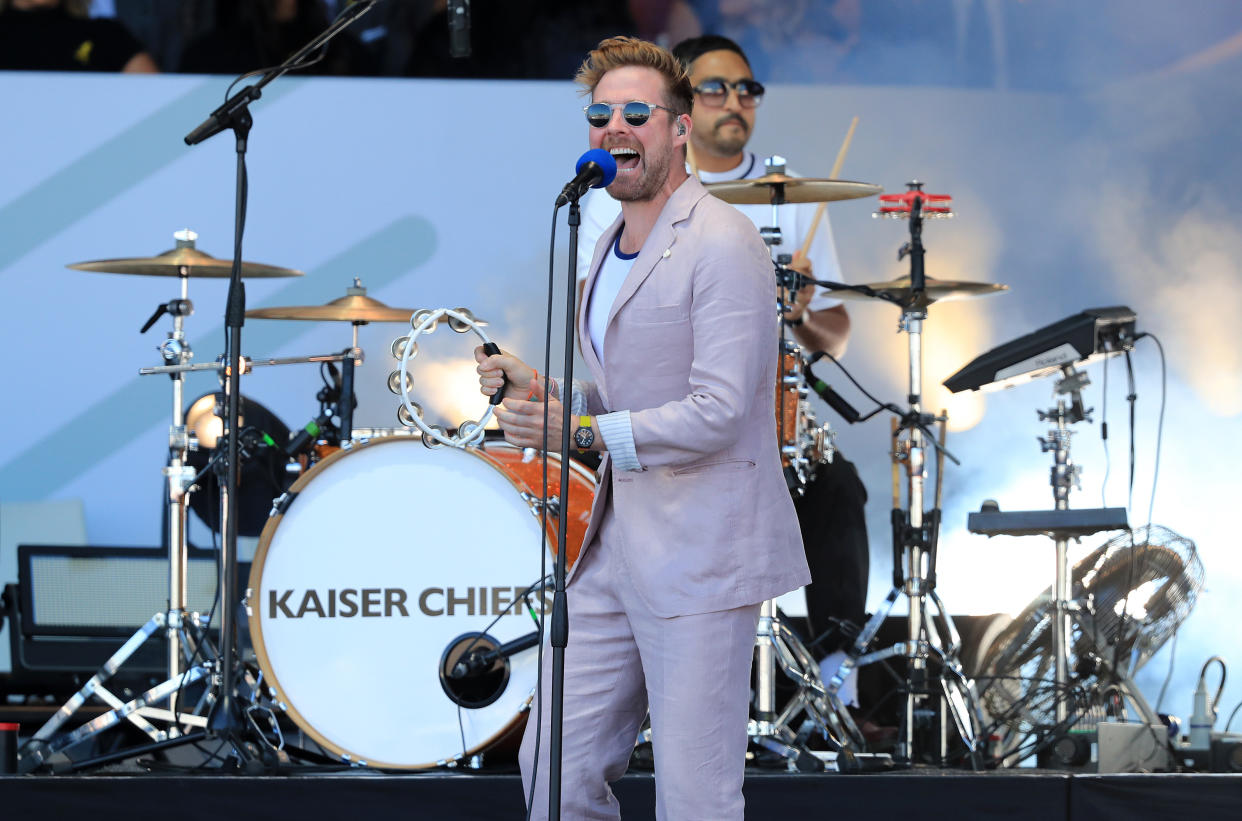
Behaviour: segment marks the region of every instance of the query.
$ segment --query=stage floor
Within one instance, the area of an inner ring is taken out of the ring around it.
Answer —
[[[210,821],[247,815],[270,821],[328,818],[370,819],[391,818],[479,821],[522,818],[522,793],[518,775],[457,772],[394,775],[362,770],[327,775],[308,767],[302,775],[253,777],[204,774],[47,775],[0,777],[0,803],[4,817],[24,820],[86,818],[103,821],[164,817],[178,821]],[[1242,775],[1182,774],[1140,775],[1083,775],[1030,770],[981,773],[927,771],[860,775],[748,772],[746,781],[747,819],[781,821],[800,819],[887,819],[905,816],[918,819],[1031,821],[1099,821],[1183,818],[1228,819],[1242,818]],[[654,819],[654,779],[650,774],[630,773],[614,785],[627,821]]]

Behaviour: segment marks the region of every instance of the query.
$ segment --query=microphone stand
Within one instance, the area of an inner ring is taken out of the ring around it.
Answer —
[[[549,794],[548,821],[560,821],[565,655],[569,630],[566,590],[568,553],[567,528],[569,517],[569,479],[572,413],[571,402],[574,359],[576,272],[578,233],[580,223],[579,192],[569,199],[568,225],[569,229],[563,376],[561,457],[559,497],[562,501],[562,512],[557,518],[557,538],[558,552],[554,568],[554,593],[550,637],[552,656],[552,682],[550,712],[549,764]]]
[[[187,145],[196,145],[227,129],[234,131],[237,154],[234,247],[234,254],[225,314],[226,337],[224,390],[226,406],[224,433],[227,438],[225,478],[221,485],[222,540],[219,583],[221,607],[219,666],[217,674],[218,699],[210,717],[209,728],[212,734],[231,739],[234,753],[244,761],[247,755],[236,736],[244,726],[236,706],[234,690],[235,654],[235,606],[237,595],[237,536],[239,461],[239,437],[233,434],[239,430],[241,357],[241,329],[244,322],[245,304],[244,286],[241,280],[242,248],[247,202],[247,180],[245,158],[249,133],[253,123],[249,108],[250,103],[260,98],[264,86],[291,70],[298,68],[309,55],[325,46],[333,38],[374,6],[377,0],[368,0],[347,7],[328,28],[278,66],[265,72],[256,83],[246,86],[228,99],[183,139]]]

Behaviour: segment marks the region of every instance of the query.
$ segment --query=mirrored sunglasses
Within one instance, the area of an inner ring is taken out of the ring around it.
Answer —
[[[583,107],[588,123],[595,128],[605,128],[611,120],[613,110],[620,108],[625,122],[629,125],[635,127],[644,125],[651,117],[656,109],[662,109],[676,116],[671,109],[663,106],[642,101],[632,101],[625,103],[612,103],[596,102]]]

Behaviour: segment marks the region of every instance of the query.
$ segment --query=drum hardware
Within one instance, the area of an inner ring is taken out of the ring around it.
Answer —
[[[838,696],[828,693],[821,680],[816,660],[781,617],[774,599],[762,603],[756,636],[755,682],[752,719],[748,723],[748,735],[753,743],[786,759],[790,766],[801,771],[823,770],[823,763],[806,747],[806,733],[793,730],[793,723],[806,714],[801,724],[819,729],[838,751],[852,744],[862,745],[862,737]],[[832,461],[834,435],[827,425],[818,426],[809,403],[802,349],[788,334],[788,326],[783,317],[801,285],[798,273],[789,267],[793,256],[776,252],[784,240],[779,226],[779,206],[792,201],[785,197],[789,189],[783,181],[801,179],[785,177],[785,159],[776,155],[765,160],[766,176],[745,183],[765,183],[758,188],[772,205],[772,225],[759,230],[773,257],[777,288],[777,310],[781,328],[776,401],[777,437],[787,483],[792,494],[801,495],[816,466]],[[778,715],[776,711],[776,667],[797,685],[797,693]]]
[[[249,538],[258,536],[266,520],[272,497],[282,493],[291,481],[298,463],[290,458],[296,451],[287,426],[265,407],[246,396],[241,396],[240,426],[242,464],[239,477],[238,533]],[[186,463],[195,474],[190,484],[194,492],[187,494],[190,507],[210,530],[219,533],[220,473],[228,441],[223,435],[223,394],[216,392],[203,395],[190,404],[184,415],[184,423],[191,441],[198,445],[187,454]]]
[[[197,233],[187,230],[175,232],[177,243],[174,248],[152,257],[122,258],[104,259],[70,264],[65,267],[79,271],[187,278],[229,278],[233,265],[233,260],[216,258],[196,248]],[[243,261],[241,265],[241,277],[246,278],[266,278],[304,276],[303,272],[299,270]]]
[[[520,650],[530,644],[531,619],[545,610],[551,587],[513,583],[527,576],[533,555],[497,541],[494,533],[537,533],[526,495],[543,480],[541,462],[502,442],[486,441],[478,448],[426,448],[412,435],[388,435],[333,453],[299,478],[290,489],[295,499],[267,523],[254,559],[246,597],[252,638],[262,677],[262,702],[282,711],[336,761],[412,770],[463,764],[520,731],[536,684],[536,653]],[[570,515],[564,517],[571,563],[584,538],[594,489],[594,474],[571,462]],[[483,676],[451,676],[459,661],[469,668],[487,662]],[[368,692],[358,703],[342,702],[341,692]],[[488,516],[477,515],[481,498],[487,500]],[[488,654],[503,649],[505,658],[497,660]],[[476,555],[462,562],[463,548]],[[498,670],[508,666],[507,685]],[[472,707],[457,701],[489,702]],[[549,520],[545,532],[557,530]]]
[[[356,277],[352,286],[346,288],[346,295],[322,305],[269,307],[249,310],[244,315],[248,318],[311,321],[337,321],[350,322],[356,326],[373,322],[407,322],[415,309],[393,308],[378,300],[367,296],[367,292],[360,279]],[[353,346],[357,347],[356,337]]]
[[[334,370],[333,377],[336,384],[336,397],[331,399],[320,398],[321,410],[320,419],[328,411],[328,405],[334,405],[339,425],[324,431],[329,441],[335,441],[343,445],[351,441],[352,415],[357,403],[354,387],[355,365],[362,363],[362,352],[358,345],[358,327],[371,322],[406,322],[411,313],[410,309],[394,308],[366,295],[366,289],[356,276],[352,286],[347,287],[345,296],[333,300],[323,305],[309,306],[287,306],[263,308],[246,311],[245,317],[264,319],[312,321],[343,321],[352,323],[352,346],[345,352],[358,354],[342,361],[342,372],[339,376]],[[312,424],[317,429],[323,426],[316,419]],[[318,436],[318,429],[310,435]]]
[[[190,710],[182,710],[179,701],[184,688],[207,678],[213,672],[216,655],[204,636],[208,619],[186,612],[188,546],[187,531],[190,497],[199,474],[188,458],[198,443],[187,426],[184,411],[184,373],[197,368],[190,364],[193,354],[184,332],[184,320],[194,312],[187,292],[190,277],[225,277],[231,266],[196,249],[196,233],[185,230],[174,233],[176,248],[152,258],[122,258],[72,264],[66,267],[82,271],[179,277],[180,296],[158,306],[139,331],[147,333],[163,315],[171,316],[174,326],[158,349],[165,364],[159,368],[143,369],[139,373],[168,373],[172,383],[172,416],[169,432],[169,459],[162,471],[166,484],[165,515],[169,560],[169,610],[153,615],[56,714],[35,733],[22,756],[23,772],[35,770],[53,755],[125,720],[139,727],[158,746],[172,746],[203,734],[183,732],[182,727],[207,726],[206,712],[216,701],[210,686]],[[168,639],[167,680],[126,703],[106,689],[105,683],[149,637],[163,629]],[[70,732],[57,736],[59,729],[93,696],[112,707],[112,711]],[[243,275],[256,277],[299,276],[299,271],[243,262]],[[156,728],[147,718],[167,723],[167,729]],[[167,710],[156,706],[167,699]]]
[[[948,754],[949,722],[965,747],[968,760],[975,769],[981,766],[985,739],[981,738],[982,721],[973,682],[965,677],[959,659],[960,639],[952,618],[935,591],[936,563],[944,458],[958,462],[944,447],[947,416],[925,414],[922,409],[922,326],[937,295],[928,293],[921,236],[924,218],[949,218],[949,196],[924,194],[921,182],[911,182],[905,194],[884,196],[878,216],[909,219],[910,240],[899,249],[898,258],[910,257],[909,288],[898,289],[870,286],[854,287],[899,304],[903,310],[899,329],[908,335],[909,410],[893,423],[893,588],[857,637],[826,689],[837,694],[849,672],[859,666],[895,656],[906,657],[905,704],[895,758],[904,765],[913,766],[924,734],[920,732],[939,713],[938,761],[943,763]],[[906,598],[909,614],[907,640],[886,649],[867,652],[870,645],[898,598]],[[929,445],[936,451],[936,482],[932,509],[925,511],[926,449]],[[929,660],[939,661],[938,687],[930,680]],[[901,466],[906,472],[906,506],[901,506]],[[929,604],[939,613],[944,629],[938,628]],[[939,424],[939,436],[933,436],[928,426]],[[991,286],[977,293],[996,292]],[[933,708],[932,699],[939,701],[939,709]]]
[[[533,631],[517,639],[503,644],[496,644],[494,639],[487,638],[492,647],[480,646],[467,650],[452,666],[447,675],[449,679],[459,680],[484,673],[496,663],[517,653],[537,646],[540,639],[539,631]]]
[[[784,172],[784,163],[782,158],[779,169],[769,166],[768,173],[758,178],[709,183],[704,185],[711,194],[724,201],[733,204],[767,204],[778,200],[782,203],[830,202],[878,195],[884,190],[881,186],[867,183],[832,179],[818,179],[787,176]]]
[[[834,293],[837,298],[851,300],[882,298],[900,305],[906,305],[915,300],[925,306],[937,302],[956,300],[990,295],[1008,290],[1008,286],[1000,284],[953,280],[942,280],[926,277],[924,290],[916,296],[909,277],[900,277],[892,280],[855,286],[856,290],[844,290]]]

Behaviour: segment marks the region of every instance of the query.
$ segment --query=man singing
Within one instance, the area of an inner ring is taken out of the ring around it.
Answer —
[[[650,709],[659,819],[742,820],[750,667],[760,602],[805,585],[809,578],[795,514],[781,471],[772,402],[777,360],[777,326],[772,320],[773,273],[768,254],[753,225],[735,209],[714,198],[684,168],[693,93],[681,64],[666,50],[631,37],[605,39],[586,59],[576,78],[592,99],[586,109],[590,146],[612,152],[619,171],[609,190],[621,204],[621,214],[601,236],[588,272],[578,330],[581,351],[594,379],[570,386],[579,448],[603,451],[599,486],[582,553],[567,586],[570,639],[566,650],[562,807],[566,818],[620,818],[609,784],[626,771],[640,723]],[[547,398],[532,368],[508,353],[487,357],[477,350],[482,393],[493,395],[506,376],[514,387],[496,414],[511,444],[539,448],[561,441],[561,391]],[[537,770],[534,818],[545,818],[549,707],[543,704],[541,728],[529,723],[520,758],[526,787]],[[543,430],[543,402],[549,403],[548,431]],[[536,732],[544,735],[535,761]],[[550,653],[543,674],[550,681]]]
[[[838,620],[850,622],[856,630],[866,622],[866,598],[869,575],[869,548],[865,514],[867,494],[854,465],[838,452],[831,463],[818,465],[795,503],[813,581],[805,590],[810,637],[828,636],[817,645],[824,680],[836,673],[852,635],[831,630]],[[690,143],[700,181],[707,183],[752,179],[765,174],[764,160],[746,147],[755,128],[765,88],[754,76],[747,56],[734,41],[715,35],[704,35],[680,42],[672,49],[687,71],[695,96]],[[844,305],[823,287],[809,286],[802,289],[784,315],[796,340],[807,352],[824,351],[838,358],[845,353],[852,323]],[[805,257],[799,252],[818,215],[816,203],[780,205],[776,218],[784,239],[778,250],[796,252],[791,267],[810,277],[843,282],[831,226],[825,214]],[[597,239],[614,220],[621,207],[610,189],[592,192],[584,199],[578,276],[584,277]],[[771,225],[773,213],[770,205],[734,205],[758,227]],[[840,694],[847,705],[858,707],[856,671],[847,678]],[[882,741],[887,737],[882,728],[863,721],[867,740]],[[775,283],[770,304],[775,306]]]

